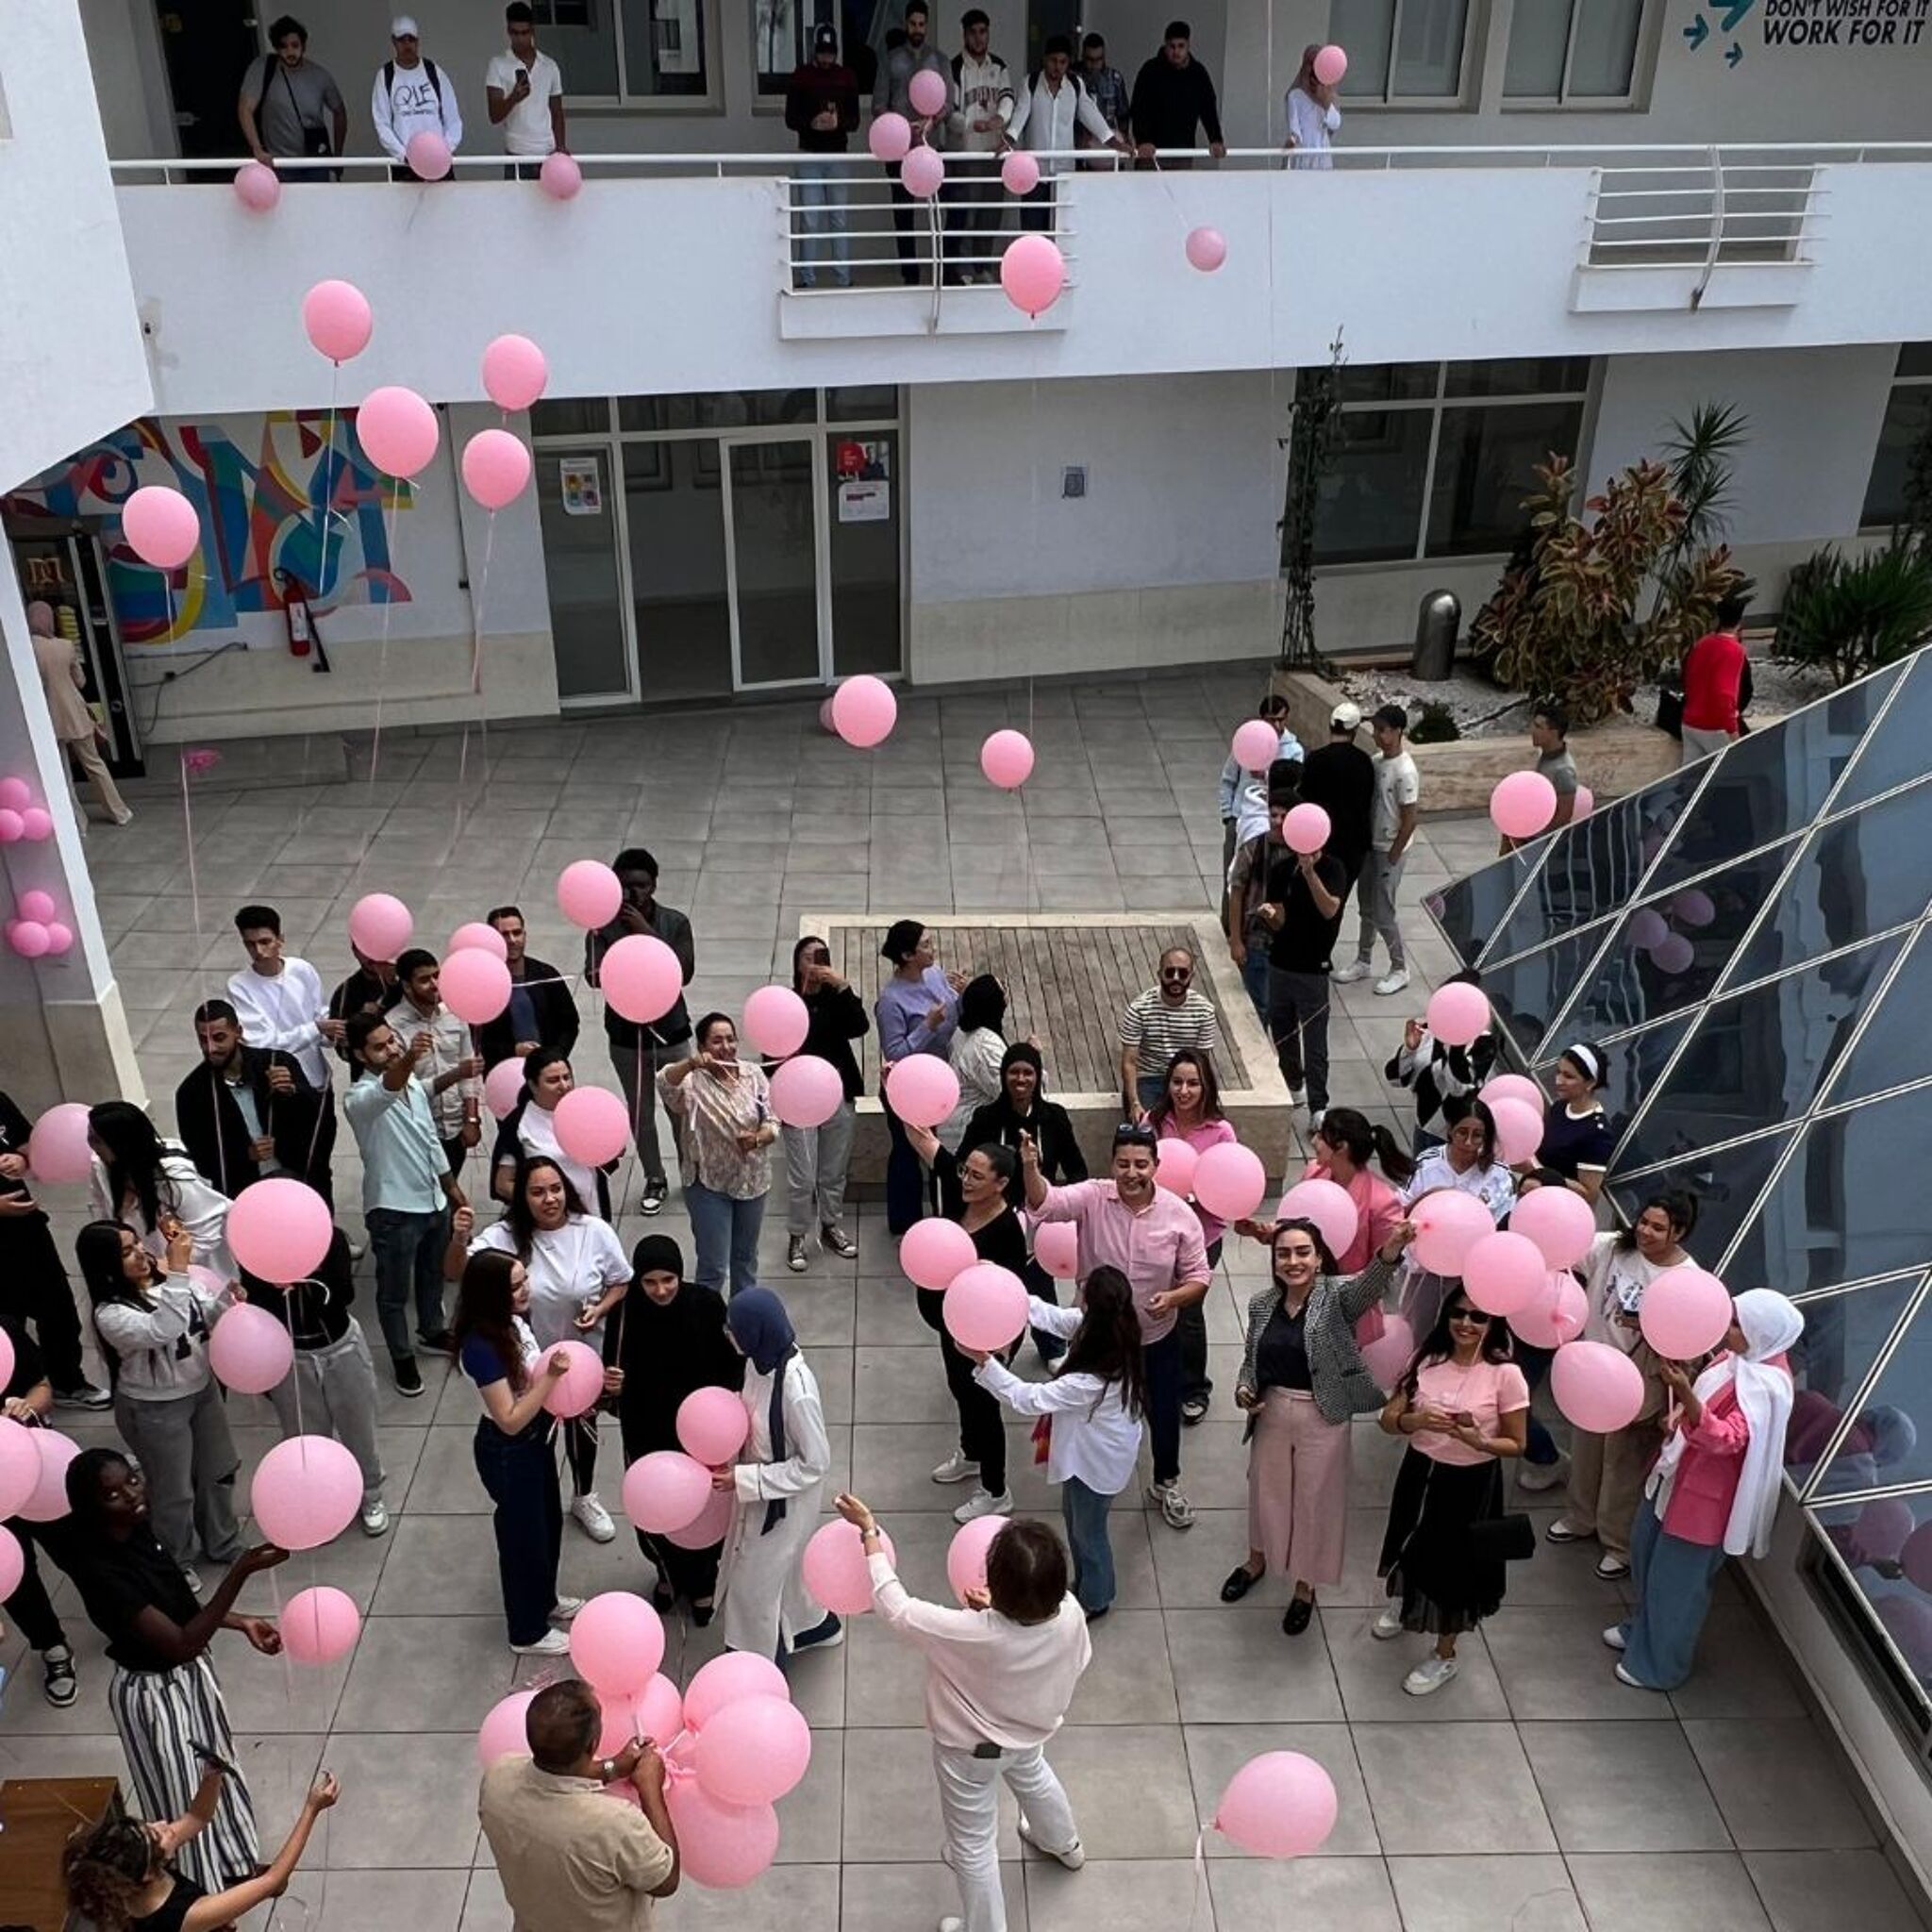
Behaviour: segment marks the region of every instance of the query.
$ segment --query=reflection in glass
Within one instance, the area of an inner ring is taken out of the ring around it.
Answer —
[[[732,528],[740,638],[740,684],[743,686],[818,677],[819,664],[816,549],[812,453],[823,443],[730,443]]]
[[[1462,965],[1474,964],[1520,888],[1527,860],[1512,857],[1486,866],[1426,898],[1427,907]]]
[[[1417,553],[1432,424],[1431,410],[1343,412],[1339,446],[1330,471],[1321,483],[1316,520],[1315,549],[1317,560],[1328,564],[1412,558]]]
[[[1921,927],[1900,971],[1887,987],[1880,1008],[1848,1057],[1829,1093],[1830,1104],[1839,1105],[1921,1078],[1932,1077],[1932,1026],[1925,1016],[1932,1015],[1932,928]]]
[[[1932,652],[1920,651],[1904,667],[1904,681],[1889,711],[1874,727],[1833,806],[1834,814],[1924,775],[1927,744],[1932,741]]]
[[[1584,403],[1580,401],[1442,409],[1437,443],[1425,553],[1432,557],[1507,554],[1522,529],[1524,499],[1536,488],[1536,469],[1554,454],[1574,456],[1581,426]]]
[[[1841,1494],[1916,1479],[1918,1404],[1906,1407],[1884,1400],[1876,1388],[1857,1408],[1855,1418],[1826,1467],[1824,1460],[1834,1436],[1918,1293],[1924,1277],[1914,1273],[1804,1302],[1806,1329],[1790,1357],[1797,1391],[1787,1438],[1785,1462],[1793,1481],[1805,1485],[1822,1469],[1826,1471],[1819,1488]],[[1911,1348],[1908,1337],[1894,1363]]]
[[[1482,968],[1482,983],[1495,1015],[1529,1062],[1548,1057],[1544,1049],[1552,1026],[1603,941],[1605,927],[1601,925],[1559,938],[1553,944],[1493,968]]]
[[[1932,1604],[1904,1574],[1897,1555],[1922,1520],[1932,1513],[1932,1491],[1858,1504],[1827,1505],[1813,1509],[1813,1521],[1849,1574],[1848,1585],[1823,1557],[1813,1578],[1828,1599],[1843,1602],[1856,1614],[1871,1617],[1899,1653],[1902,1669],[1872,1641],[1875,1663],[1898,1690],[1901,1704],[1922,1731],[1926,1727],[1927,1685],[1932,1682]]]
[[[841,677],[859,673],[896,673],[901,667],[900,507],[904,488],[897,434],[884,433],[858,438],[834,438],[825,445],[831,466],[828,491],[834,675]],[[849,485],[841,478],[862,478]]]
[[[1673,1053],[1691,1024],[1691,1015],[1681,1015],[1616,1041],[1595,1043],[1605,1062],[1605,1081],[1598,1096],[1614,1133],[1620,1140],[1657,1080],[1661,1078]],[[1615,1158],[1618,1169],[1643,1164],[1625,1148]],[[1548,1088],[1557,1060],[1554,1054],[1537,1071]]]
[[[1699,1221],[1688,1247],[1703,1265],[1721,1274],[1734,1291],[1766,1284],[1760,1279],[1746,1280],[1719,1266],[1724,1253],[1751,1214],[1769,1176],[1796,1131],[1787,1125],[1738,1145],[1707,1153],[1689,1151],[1660,1169],[1635,1178],[1613,1177],[1609,1185],[1612,1196],[1626,1218],[1633,1221],[1646,1197],[1662,1188],[1685,1189],[1698,1200]]]

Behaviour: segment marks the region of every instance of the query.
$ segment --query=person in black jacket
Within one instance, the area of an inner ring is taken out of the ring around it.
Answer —
[[[331,991],[328,1008],[329,1031],[337,1054],[351,1070],[351,1079],[360,1077],[363,1071],[346,1042],[346,1022],[361,1013],[385,1016],[402,995],[393,961],[372,959],[351,941],[350,949],[358,962],[358,969]],[[333,1141],[333,1124],[331,1120],[330,1137]]]
[[[246,1046],[235,1009],[225,999],[203,1001],[192,1016],[203,1063],[179,1082],[175,1098],[177,1131],[196,1167],[216,1190],[231,1199],[266,1174],[278,1174],[306,1182],[328,1197],[325,1172],[318,1179],[316,1162],[321,1114],[320,1100],[292,1056],[281,1051]]]
[[[786,125],[797,135],[801,154],[809,157],[844,154],[858,122],[858,92],[856,75],[839,60],[837,30],[826,21],[815,27],[811,60],[795,68],[786,87]],[[804,235],[797,282],[804,290],[815,287],[819,264],[829,264],[832,280],[841,289],[852,285],[846,204],[846,169],[809,158],[798,163],[795,183],[798,208],[793,230]]]
[[[1142,165],[1154,165],[1158,149],[1190,149],[1197,145],[1197,127],[1206,131],[1209,151],[1217,159],[1225,154],[1215,87],[1207,69],[1191,56],[1191,28],[1186,21],[1174,20],[1166,26],[1161,52],[1148,59],[1139,71],[1128,113],[1137,154]],[[1185,169],[1193,165],[1188,158],[1159,161],[1161,168]]]
[[[512,986],[509,1005],[499,1017],[474,1030],[487,1070],[512,1057],[525,1057],[538,1048],[548,1048],[570,1057],[580,1031],[580,1015],[569,983],[558,967],[526,955],[526,924],[517,906],[500,906],[488,913],[488,924],[503,937]]]
[[[1360,708],[1346,700],[1336,707],[1331,715],[1328,742],[1310,753],[1304,761],[1299,789],[1301,801],[1321,806],[1329,816],[1330,832],[1325,850],[1344,865],[1351,891],[1373,842],[1372,827],[1375,783],[1374,761],[1356,741],[1361,720]]]
[[[802,938],[793,948],[792,986],[807,1007],[809,1024],[801,1053],[824,1059],[841,1074],[844,1097],[839,1111],[816,1129],[781,1125],[788,1187],[788,1268],[801,1274],[808,1266],[806,1241],[816,1218],[823,1248],[843,1258],[855,1258],[858,1248],[842,1227],[843,1206],[856,1118],[856,1101],[863,1091],[862,1076],[852,1043],[867,1034],[871,1024],[862,1001],[832,965],[827,941],[814,935]]]

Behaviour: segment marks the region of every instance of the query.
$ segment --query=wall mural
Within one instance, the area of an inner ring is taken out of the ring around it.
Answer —
[[[411,590],[391,566],[391,512],[414,507],[413,489],[375,470],[355,436],[353,412],[314,410],[230,419],[238,435],[258,425],[258,441],[252,457],[220,423],[138,421],[1,499],[0,511],[30,518],[36,510],[63,517],[104,518],[108,588],[124,641],[132,647],[206,649],[211,633],[233,633],[243,616],[282,610],[291,579],[303,589],[319,618],[345,605],[409,603]],[[173,483],[195,504],[203,539],[195,557],[166,579],[118,540],[118,507],[145,483]]]

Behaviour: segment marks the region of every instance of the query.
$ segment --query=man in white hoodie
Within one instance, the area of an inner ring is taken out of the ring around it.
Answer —
[[[997,279],[997,262],[972,258],[996,253],[991,238],[1001,228],[1006,212],[997,164],[1015,108],[1015,91],[1006,62],[989,50],[990,18],[976,6],[961,15],[962,52],[951,61],[952,104],[947,122],[947,177],[941,194],[947,205],[945,281],[950,284]]]
[[[408,143],[420,131],[441,133],[452,154],[461,145],[463,128],[453,80],[422,54],[418,25],[411,14],[397,14],[391,25],[392,57],[376,71],[372,96],[372,116],[378,142],[396,164],[391,169],[391,179],[408,181],[418,178],[407,163]]]
[[[1053,35],[1044,43],[1041,70],[1019,97],[1008,132],[1010,144],[1041,155],[1040,183],[1025,198],[1020,216],[1024,230],[1052,231],[1056,177],[1071,164],[1065,160],[1044,158],[1073,150],[1077,128],[1091,137],[1092,144],[1126,152],[1126,142],[1113,132],[1077,75],[1072,75],[1072,44],[1068,36]]]

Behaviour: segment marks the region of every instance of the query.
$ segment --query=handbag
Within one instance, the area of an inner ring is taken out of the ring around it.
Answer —
[[[1527,1513],[1516,1511],[1469,1524],[1468,1532],[1473,1553],[1482,1560],[1506,1562],[1528,1559],[1536,1555],[1537,1541],[1533,1521]]]
[[[330,157],[334,152],[329,134],[325,125],[309,124],[302,115],[300,104],[288,75],[287,67],[275,59],[275,63],[280,75],[302,133],[303,154],[309,157]]]

